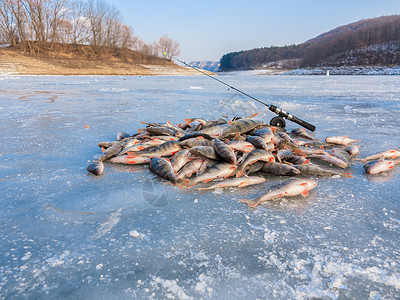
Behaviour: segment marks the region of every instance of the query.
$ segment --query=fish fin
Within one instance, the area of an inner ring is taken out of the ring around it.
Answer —
[[[206,183],[208,183],[214,179],[213,177],[212,179],[207,179],[203,181]]]
[[[240,188],[246,187],[248,185],[246,181],[241,182],[238,186]]]
[[[228,123],[229,126],[232,122],[232,121],[231,119]]]
[[[348,136],[345,136],[344,139],[349,138],[349,134]]]
[[[129,164],[136,164],[136,161],[132,160],[126,162]]]
[[[139,150],[143,150],[147,148],[143,146],[139,146],[138,148]]]
[[[308,191],[310,190],[305,189],[307,190],[303,190],[301,194],[304,196],[302,197],[306,197],[308,195]]]
[[[255,117],[261,114],[262,113],[253,113],[249,115],[246,119],[250,119]]]
[[[350,178],[354,178],[352,175],[352,173],[342,173],[341,176],[344,177]]]
[[[190,188],[194,186],[196,184],[191,182],[186,186],[186,187]]]
[[[269,162],[275,162],[275,158],[274,157],[270,157],[269,160]],[[281,161],[280,160],[280,162],[281,162]]]
[[[239,172],[236,172],[236,177],[241,177],[243,174],[244,170],[240,170]]]
[[[310,159],[305,160],[302,164],[303,165],[305,165],[310,163]]]
[[[101,147],[101,148],[102,153],[106,152],[105,151],[104,147]]]
[[[206,122],[204,120],[200,119],[198,120],[204,127],[206,124]]]
[[[256,207],[259,203],[259,201],[250,199],[239,199],[239,201],[243,203],[247,203],[249,206],[250,207]]]
[[[240,135],[240,132],[237,132],[234,137],[233,140],[237,140]]]
[[[189,124],[190,123],[192,122],[192,119],[186,118],[188,119],[184,119],[185,122]]]

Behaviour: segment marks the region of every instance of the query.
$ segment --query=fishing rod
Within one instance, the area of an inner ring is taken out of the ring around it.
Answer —
[[[170,57],[172,58],[188,67],[193,69],[211,78],[228,87],[240,93],[245,96],[250,98],[267,107],[271,111],[277,114],[279,116],[273,118],[269,123],[274,126],[285,127],[286,123],[283,118],[287,118],[286,119],[296,123],[305,128],[311,131],[315,131],[316,127],[303,120],[302,120],[291,114],[274,105],[269,105],[254,97],[236,88],[217,78],[207,73],[200,69],[196,68],[177,58],[173,56]],[[163,55],[166,55],[165,51]]]

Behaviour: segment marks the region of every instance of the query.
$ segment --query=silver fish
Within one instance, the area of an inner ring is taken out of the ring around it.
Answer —
[[[317,186],[316,182],[310,179],[295,179],[283,183],[270,189],[267,193],[261,196],[256,199],[240,199],[241,202],[246,203],[251,207],[255,207],[262,202],[266,201],[279,199],[283,197],[287,197],[300,195],[307,196],[308,192],[313,189]]]
[[[150,160],[150,158],[148,157],[135,156],[125,155],[118,155],[118,156],[111,158],[110,161],[111,163],[126,164],[132,164],[130,165],[137,164],[149,164]]]
[[[247,135],[246,138],[246,140],[252,144],[255,148],[260,149],[269,150],[266,142],[263,138],[259,136],[255,136]]]
[[[101,175],[103,173],[104,169],[104,163],[103,165],[102,161],[95,161],[93,162],[86,167],[87,171],[95,175]]]
[[[171,160],[171,163],[173,168],[175,172],[177,172],[189,161],[190,157],[189,149],[184,149],[174,154],[174,155]]]
[[[382,158],[388,158],[395,159],[399,157],[400,157],[400,150],[396,149],[391,149],[381,152],[377,153],[366,157],[359,160],[376,160]]]
[[[301,172],[293,166],[276,162],[267,162],[269,163],[265,163],[260,172],[269,174],[287,176],[292,176],[299,175]]]
[[[189,182],[187,179],[179,178],[177,176],[169,160],[168,160],[164,158],[157,157],[153,157],[150,161],[150,165],[149,166],[151,171],[156,174],[162,178],[170,181],[175,184],[180,188],[187,185]]]
[[[139,152],[138,154],[139,156],[152,157],[159,157],[172,155],[177,152],[181,150],[180,143],[181,142],[175,141],[168,141],[155,148],[154,148],[149,151],[145,151],[148,149],[144,149],[144,150]]]
[[[200,166],[201,167],[203,163],[203,159],[197,158],[199,159],[194,159],[190,161],[185,165],[182,168],[178,173],[178,178],[191,177],[192,175],[193,174],[200,170]]]
[[[213,146],[212,142],[209,140],[201,137],[197,137],[195,138],[191,138],[180,142],[180,146],[183,148],[190,148],[198,146]]]
[[[211,159],[216,160],[221,160],[221,158],[219,155],[212,146],[196,146],[198,147],[194,147],[189,150],[192,155],[198,157],[202,157]]]
[[[214,139],[213,141],[213,145],[214,149],[223,159],[224,160],[229,163],[234,164],[236,163],[236,156],[232,148],[223,142],[218,139]]]
[[[324,155],[311,155],[308,157],[317,158],[324,161],[328,163],[344,169],[347,168],[348,168],[348,163],[328,153]]]
[[[360,140],[350,139],[349,136],[333,136],[331,137],[326,137],[325,142],[331,144],[346,145],[346,146],[350,144],[351,143],[356,142],[360,142]]]
[[[251,176],[250,177],[246,177],[234,178],[229,179],[213,184],[210,186],[203,188],[196,188],[199,190],[207,190],[225,187],[237,187],[242,188],[251,185],[259,184],[264,182],[267,180],[263,177]]]
[[[359,146],[354,145],[350,145],[348,146],[344,149],[344,150],[348,152],[351,156],[354,156],[359,153]]]
[[[229,138],[235,136],[235,134],[240,133],[245,133],[253,129],[258,126],[266,124],[263,122],[250,119],[238,119],[240,120],[233,121],[221,134],[221,138]]]
[[[352,178],[353,176],[349,173],[343,173],[330,170],[322,168],[316,165],[310,164],[303,164],[299,165],[292,165],[297,169],[298,169],[301,174],[306,175],[328,176],[332,176],[337,175],[344,177]]]
[[[227,144],[233,149],[242,152],[250,153],[251,151],[255,150],[255,148],[251,143],[244,141],[232,141]]]
[[[364,166],[366,173],[371,175],[378,174],[383,172],[388,171],[393,169],[395,165],[400,163],[400,161],[392,160],[386,160],[382,158],[377,161],[373,161],[366,164]]]
[[[191,180],[190,186],[192,186],[197,183],[202,182],[209,182],[217,178],[228,177],[232,175],[236,168],[237,167],[233,165],[228,163],[220,163],[206,170],[205,172]]]
[[[241,177],[245,169],[248,165],[253,163],[257,161],[271,162],[275,162],[275,157],[269,152],[265,150],[261,149],[256,149],[247,155],[247,156],[240,166],[236,171],[236,177]]]
[[[301,128],[296,128],[291,131],[292,134],[299,137],[311,140],[319,140],[310,135],[306,130],[307,129]]]
[[[101,161],[105,161],[114,156],[118,155],[118,154],[122,149],[127,139],[123,139],[115,143],[110,147],[106,149],[102,155],[99,160]]]

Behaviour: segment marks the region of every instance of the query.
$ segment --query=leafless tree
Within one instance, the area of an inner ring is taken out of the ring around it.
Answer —
[[[174,56],[179,56],[181,51],[180,50],[180,45],[177,41],[165,35],[161,37],[160,37],[158,42],[159,50],[163,56],[164,55],[167,59],[171,59]]]
[[[116,53],[121,53],[119,49],[131,49],[139,53],[137,57],[158,56],[163,57],[164,51],[169,59],[173,56],[180,55],[179,43],[167,36],[161,37],[158,42],[146,43],[141,39],[133,34],[133,29],[124,23],[121,14],[115,6],[110,5],[104,0],[56,0],[0,0],[0,40],[15,45],[21,43],[32,53],[36,53],[48,42],[53,50],[55,43],[88,44],[95,47],[102,46],[113,48]]]
[[[88,28],[89,28],[87,19],[85,16],[87,15],[86,10],[86,4],[80,0],[70,0],[67,4],[67,21],[68,25],[66,27],[66,35],[65,39],[68,43],[75,44],[84,44],[88,42],[89,36]]]

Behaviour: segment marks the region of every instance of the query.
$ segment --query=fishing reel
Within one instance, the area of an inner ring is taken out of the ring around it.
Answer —
[[[286,126],[286,122],[283,117],[278,116],[273,118],[270,121],[270,125],[276,127],[280,127],[284,129]]]

